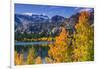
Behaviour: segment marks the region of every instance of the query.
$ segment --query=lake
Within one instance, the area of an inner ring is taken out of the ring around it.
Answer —
[[[28,52],[29,48],[34,47],[36,56],[40,56],[42,58],[42,62],[43,64],[46,63],[45,59],[46,55],[47,57],[48,55],[49,46],[47,45],[55,43],[52,41],[53,42],[44,41],[41,41],[37,42],[15,42],[15,49],[18,53],[22,53],[23,51],[24,59],[25,63],[28,55]],[[47,46],[44,46],[45,45]]]
[[[44,41],[41,41],[37,42],[15,42],[15,45],[19,46],[30,45],[36,45],[49,44],[53,44],[55,42],[51,41],[52,42]]]

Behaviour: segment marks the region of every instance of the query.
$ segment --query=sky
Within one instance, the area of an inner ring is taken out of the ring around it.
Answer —
[[[74,14],[78,12],[85,11],[90,11],[94,9],[92,8],[79,7],[75,7],[61,6],[54,6],[46,5],[42,5],[28,4],[15,4],[14,8],[15,6],[15,13],[20,14],[25,14],[30,15],[34,14],[41,15],[46,15],[50,17],[51,19],[52,16],[59,15],[67,18]]]

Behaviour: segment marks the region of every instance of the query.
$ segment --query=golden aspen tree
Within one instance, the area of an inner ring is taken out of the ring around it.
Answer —
[[[33,47],[29,49],[29,52],[27,58],[27,64],[34,64],[35,56],[34,52],[34,48]]]
[[[79,17],[79,21],[78,22],[75,26],[76,32],[75,30],[74,36],[73,34],[74,40],[72,41],[73,49],[73,56],[72,54],[73,61],[86,61],[93,60],[94,48],[93,50],[94,40],[94,32],[92,31],[94,31],[89,22],[89,17],[90,13],[85,11],[83,12],[81,12]]]
[[[20,63],[22,66],[23,62],[23,58],[24,60],[23,54],[20,54]]]
[[[38,56],[35,60],[35,64],[42,64],[42,61],[40,56]]]
[[[17,51],[14,51],[14,60],[15,66],[17,63],[17,55],[18,57]]]
[[[47,57],[45,57],[46,63],[53,63],[53,60],[51,58]]]
[[[23,63],[23,54],[18,54],[16,50],[15,52],[14,55],[15,53],[14,60],[15,65],[22,65]]]
[[[67,30],[63,27],[61,27],[61,31],[62,30],[59,36],[57,36],[55,41],[54,44],[48,45],[50,46],[50,50],[48,52],[49,56],[54,59],[54,62],[67,62],[69,60],[68,57],[68,40],[67,42],[68,38],[67,35],[68,37],[68,32],[65,31]]]

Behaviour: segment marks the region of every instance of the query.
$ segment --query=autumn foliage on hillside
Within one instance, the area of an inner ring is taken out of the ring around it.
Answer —
[[[76,31],[74,34],[73,38],[74,37],[73,43],[72,41],[74,47],[73,48],[73,61],[90,61],[94,59],[94,36],[93,38],[94,34],[93,26],[92,28],[90,24],[89,26],[89,13],[87,12],[81,12],[81,13],[79,17],[79,21],[76,25],[75,27]]]
[[[75,30],[74,34],[72,34],[73,39],[69,38],[68,37],[69,34],[68,33],[64,27],[62,27],[62,30],[59,36],[56,37],[56,40],[54,44],[49,46],[51,47],[50,48],[49,53],[48,51],[50,57],[54,59],[54,62],[68,62],[73,61],[71,62],[78,61],[93,61],[94,59],[94,33],[93,26],[92,28],[89,22],[89,12],[84,12],[86,11],[80,13],[80,14],[78,23],[75,25]],[[70,41],[71,43],[73,44],[69,45]]]

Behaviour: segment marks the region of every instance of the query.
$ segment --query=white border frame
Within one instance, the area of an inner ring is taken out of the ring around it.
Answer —
[[[69,66],[73,66],[72,68],[73,68],[75,67],[72,65],[77,65],[75,66],[79,65],[82,66],[86,65],[86,66],[90,64],[91,66],[91,64],[95,64],[96,62],[95,61],[91,62],[93,61],[89,62],[78,62],[64,63],[50,64],[45,64],[31,65],[19,65],[15,66],[14,63],[14,4],[17,3],[21,4],[19,3],[24,4],[32,4],[36,5],[34,4],[39,5],[49,5],[53,6],[51,5],[56,6],[65,6],[69,7],[67,6],[72,7],[70,6],[75,7],[85,7],[94,8],[94,15],[95,13],[95,5],[94,5],[90,3],[87,5],[85,5],[81,2],[76,2],[68,1],[70,2],[65,2],[65,0],[60,2],[57,0],[55,0],[59,2],[54,3],[56,2],[48,1],[46,2],[45,0],[45,2],[37,0],[38,1],[26,0],[14,0],[16,1],[12,1],[11,4],[11,51],[10,49],[11,54],[10,57],[11,55],[11,60],[10,65],[12,69],[33,69],[34,68],[39,69],[43,69],[41,68],[46,69],[48,68],[49,69],[48,67],[50,67],[50,69],[57,67],[58,65],[58,69],[60,65],[61,66],[62,66],[66,68],[66,67],[64,66],[68,66],[67,68],[70,68]],[[95,50],[95,45],[94,48]],[[85,3],[87,3],[86,1]],[[60,68],[61,69],[61,67]]]

